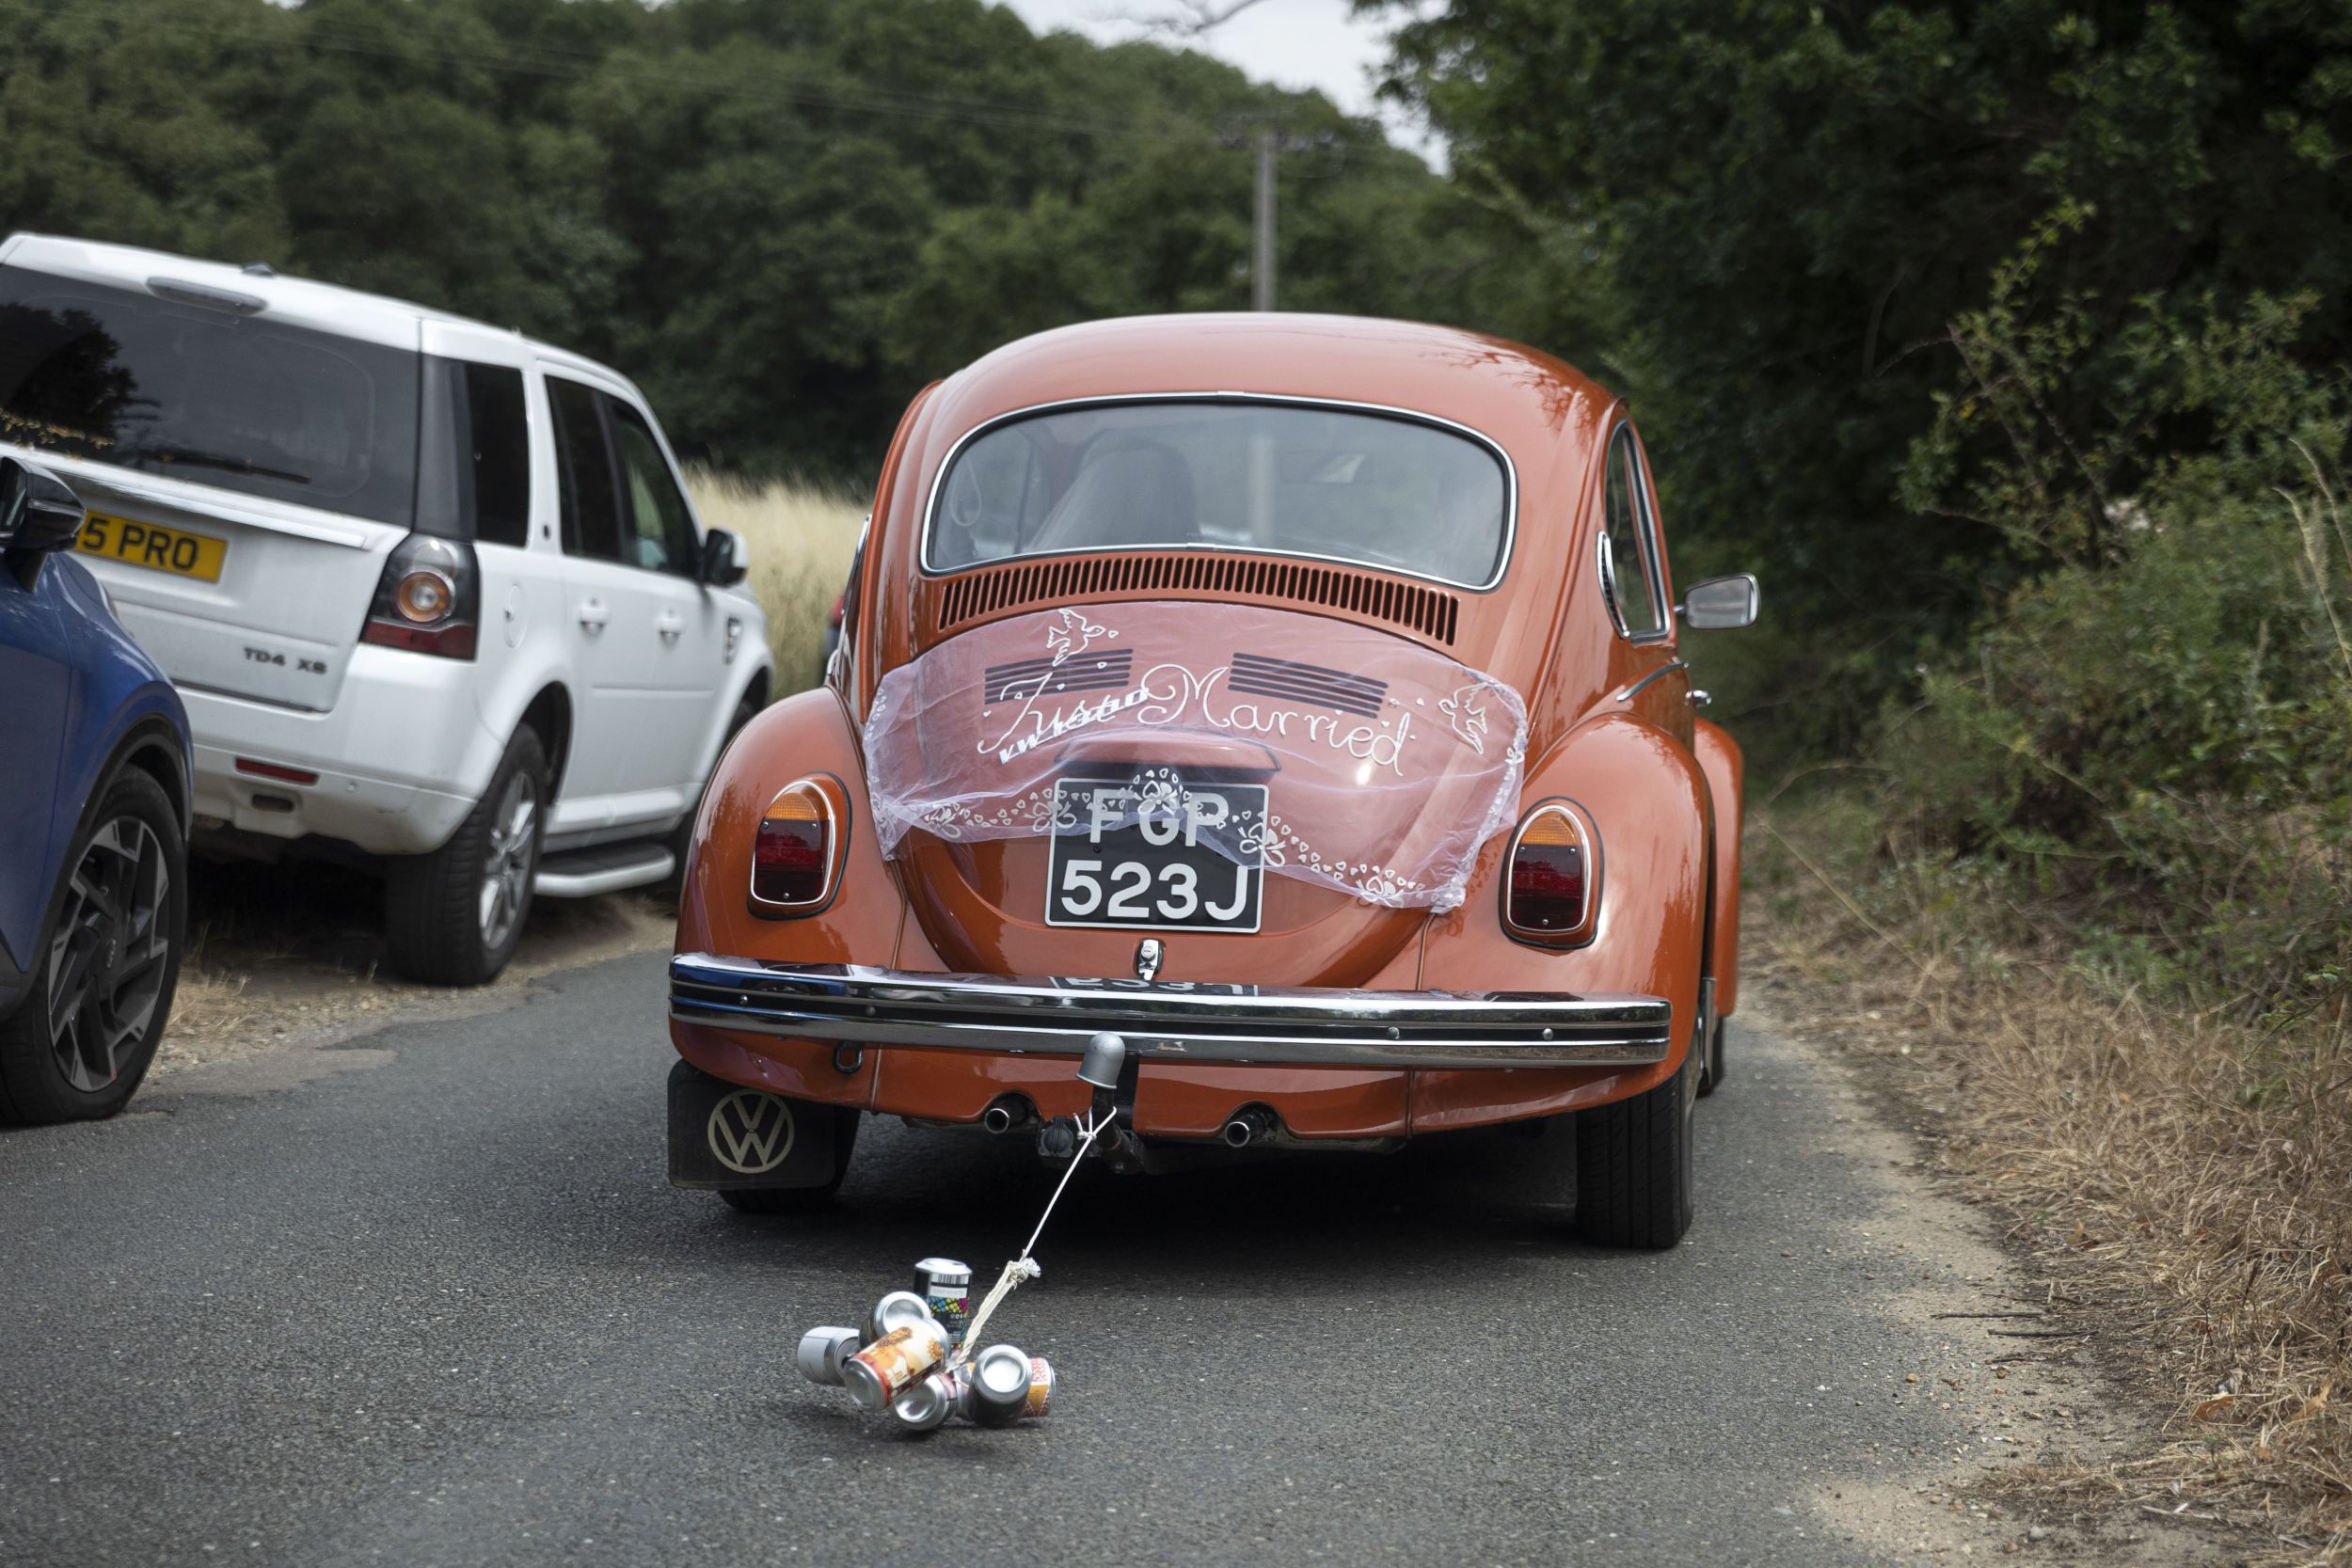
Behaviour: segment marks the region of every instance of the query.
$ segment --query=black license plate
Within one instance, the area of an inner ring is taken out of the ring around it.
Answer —
[[[1056,817],[1076,827],[1052,836],[1045,921],[1054,927],[1213,930],[1249,933],[1260,929],[1263,883],[1263,838],[1268,803],[1268,787],[1262,784],[1186,784],[1186,802],[1133,826],[1104,827],[1133,806],[1127,779],[1062,778],[1056,781]]]

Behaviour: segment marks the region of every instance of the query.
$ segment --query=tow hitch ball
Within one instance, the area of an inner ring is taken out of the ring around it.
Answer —
[[[1093,1089],[1089,1114],[1090,1123],[1109,1123],[1096,1144],[1111,1146],[1103,1152],[1122,1148],[1133,1137],[1131,1128],[1140,1061],[1127,1051],[1125,1040],[1117,1033],[1102,1032],[1089,1038],[1075,1076]],[[1039,1128],[1039,1155],[1053,1162],[1073,1159],[1079,1146],[1080,1125],[1074,1117],[1064,1116],[1049,1119]]]

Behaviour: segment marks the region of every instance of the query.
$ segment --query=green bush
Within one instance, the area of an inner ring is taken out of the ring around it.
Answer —
[[[1997,866],[2041,917],[2065,920],[2080,968],[2125,984],[2205,991],[2269,1006],[2335,986],[2352,944],[2352,540],[2340,498],[2347,423],[2344,386],[2301,368],[2289,353],[2300,306],[2257,298],[2232,313],[2207,306],[2190,322],[2146,305],[2104,351],[2108,399],[2092,432],[2070,431],[2049,418],[2038,389],[2077,373],[2090,340],[2064,324],[2080,307],[2064,301],[2034,318],[2006,283],[1954,336],[1979,375],[1971,391],[1946,399],[1909,476],[1915,505],[1965,508],[2015,531],[2055,564],[1999,600],[1960,654],[1923,671],[1917,701],[1886,713],[1871,759],[1885,776],[1888,833],[1902,852]]]

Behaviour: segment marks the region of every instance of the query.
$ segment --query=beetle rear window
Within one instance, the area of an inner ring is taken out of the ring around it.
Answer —
[[[1200,400],[1087,405],[1023,417],[988,429],[956,453],[934,496],[924,556],[928,568],[942,572],[1009,559],[1083,551],[1221,548],[1336,561],[1478,588],[1498,579],[1509,544],[1511,496],[1505,467],[1495,451],[1464,434],[1406,418],[1308,405]]]

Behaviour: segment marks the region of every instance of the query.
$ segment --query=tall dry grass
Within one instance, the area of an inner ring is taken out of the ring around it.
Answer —
[[[2156,1440],[2121,1463],[2090,1458],[2031,1478],[2048,1492],[2228,1521],[2259,1532],[2247,1556],[2260,1562],[2352,1564],[2352,1430],[2336,1405],[2352,1391],[2352,1039],[2342,1005],[2255,1021],[2239,1012],[2160,1003],[2089,965],[2062,941],[2037,941],[1990,883],[1976,897],[1951,869],[1855,858],[1853,828],[1817,809],[1755,814],[1749,881],[1756,942],[1777,1011],[1812,1031],[1883,1060],[1885,1082],[1916,1115],[1947,1171],[1998,1207],[2072,1307],[2067,1331],[2144,1390]]]
[[[696,508],[706,526],[723,528],[746,541],[751,558],[749,583],[766,610],[776,669],[775,696],[818,685],[822,673],[822,637],[833,605],[844,585],[865,510],[863,503],[845,491],[794,481],[750,482],[707,469],[696,469],[687,476]]]

